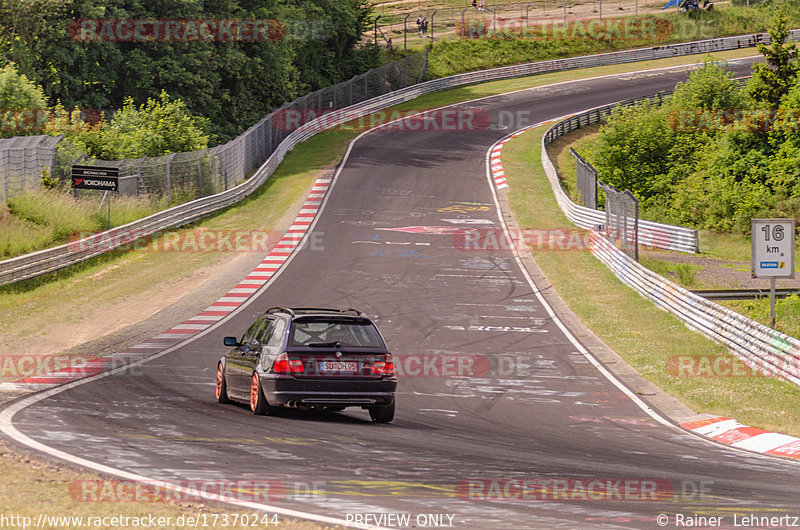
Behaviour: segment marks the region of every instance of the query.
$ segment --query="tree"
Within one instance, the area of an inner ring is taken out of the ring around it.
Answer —
[[[47,134],[62,134],[80,149],[90,156],[106,160],[116,160],[124,158],[156,157],[172,153],[193,151],[207,148],[209,140],[207,119],[190,115],[183,101],[171,99],[163,90],[157,101],[151,98],[137,108],[132,99],[127,98],[122,109],[116,112],[109,121],[101,120],[94,124],[87,122],[78,109],[68,113],[60,103],[54,109],[52,118],[46,128]]]
[[[14,63],[8,63],[0,72],[0,137],[7,138],[18,136],[41,134],[40,126],[43,113],[37,112],[46,109],[47,101],[42,88],[29,80],[26,76],[19,73]]]
[[[797,46],[793,43],[786,44],[789,33],[785,14],[779,9],[773,19],[769,31],[771,41],[769,45],[758,43],[758,51],[765,57],[766,63],[757,63],[753,65],[753,76],[748,85],[748,91],[754,100],[767,106],[771,109],[777,109],[783,96],[787,94],[796,81],[798,72],[798,65],[796,61],[798,54]]]
[[[0,0],[0,60],[16,60],[21,71],[40,84],[51,100],[60,99],[66,108],[103,109],[122,107],[127,96],[140,105],[164,90],[173,98],[181,99],[191,113],[210,118],[210,132],[221,142],[231,139],[284,103],[315,89],[348,79],[377,64],[377,50],[372,46],[360,46],[361,36],[367,26],[371,9],[367,0],[237,0],[192,1],[178,0]],[[246,39],[235,41],[87,39],[80,22],[133,20],[271,20],[286,27],[286,35],[266,42]]]
[[[642,201],[642,206],[646,209],[651,201],[658,200],[658,196],[668,184],[666,180],[670,167],[676,132],[667,125],[668,109],[657,107],[647,102],[633,106],[616,108],[601,129],[600,137],[592,148],[591,158],[603,181],[620,189],[629,189]]]
[[[719,64],[709,55],[704,58],[703,66],[691,72],[687,81],[676,85],[673,96],[668,105],[674,109],[687,109],[691,110],[702,109],[714,109],[737,110],[745,107],[745,98],[737,82],[733,79],[734,73],[727,71],[726,63]]]

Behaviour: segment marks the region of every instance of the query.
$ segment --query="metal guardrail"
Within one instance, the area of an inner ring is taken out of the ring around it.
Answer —
[[[751,47],[760,42],[769,42],[769,34],[756,34],[715,39],[672,45],[615,52],[517,65],[468,73],[427,81],[388,93],[339,110],[335,120],[325,115],[308,122],[286,135],[250,179],[228,190],[192,201],[133,222],[126,225],[67,244],[18,257],[0,261],[0,285],[11,283],[49,273],[131,243],[137,238],[185,225],[235,203],[251,193],[267,180],[290,150],[295,146],[322,131],[382,109],[388,108],[424,95],[448,89],[477,83],[528,76],[540,73],[624,63]],[[661,239],[672,239],[655,228],[648,231],[650,239],[642,239],[643,243],[656,246]],[[286,105],[291,106],[302,99],[301,108],[305,108],[306,97]],[[265,138],[253,138],[252,141],[263,142]]]
[[[542,138],[543,164],[550,179],[551,173],[556,175],[556,184],[558,179],[555,169],[549,157],[545,157],[546,147],[557,138],[574,130],[600,122],[616,108],[620,106],[630,106],[645,101],[661,104],[666,96],[670,95],[672,91],[631,99],[595,108],[572,116],[553,125]],[[640,219],[638,239],[640,244],[657,248],[693,253],[699,252],[699,238],[697,230],[688,228],[669,225]],[[558,184],[557,201],[569,219],[580,227],[587,229],[594,229],[606,223],[606,212],[579,205],[571,201]]]
[[[770,289],[704,289],[700,290],[694,289],[690,292],[709,300],[751,300],[770,296]],[[787,288],[785,289],[776,289],[775,294],[776,298],[785,298],[792,295],[800,295],[800,289],[793,289]]]
[[[610,268],[621,281],[655,303],[658,307],[675,315],[691,328],[718,342],[725,344],[745,363],[765,374],[782,377],[800,386],[800,340],[781,333],[691,292],[660,276],[636,262],[595,230],[598,212],[573,203],[560,186],[558,175],[547,153],[547,136],[554,129],[564,131],[562,122],[549,130],[542,139],[541,152],[542,163],[559,205],[571,221],[580,226],[591,230],[592,253],[602,262]],[[569,119],[580,121],[589,113],[595,113],[597,108]]]
[[[727,345],[744,363],[765,374],[782,377],[800,386],[800,340],[779,332],[691,292],[656,274],[628,257],[596,232],[592,232],[592,253],[610,268],[621,281],[652,301],[658,307],[675,315],[691,328],[718,342]]]

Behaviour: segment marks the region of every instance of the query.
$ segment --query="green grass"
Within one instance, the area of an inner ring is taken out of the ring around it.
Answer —
[[[696,276],[699,266],[686,263],[676,263],[652,258],[645,256],[641,256],[639,262],[646,267],[656,273],[686,288],[690,289],[701,288]]]
[[[569,152],[570,146],[584,156],[591,151],[591,146],[599,136],[599,125],[584,128],[562,137],[551,144],[550,151],[566,192],[574,199],[575,165],[573,157]],[[699,233],[701,256],[731,262],[730,266],[748,271],[751,258],[751,242],[749,236],[730,233],[719,233],[706,230]],[[730,286],[704,284],[697,279],[698,266],[685,263],[678,263],[665,259],[658,259],[657,255],[640,256],[640,262],[651,270],[688,289],[705,289],[726,288]],[[800,337],[800,303],[794,298],[776,301],[776,316],[775,329],[794,337]],[[769,298],[763,298],[759,300],[747,301],[721,301],[720,304],[767,326],[771,325]],[[665,221],[656,217],[653,221]],[[643,215],[648,218],[646,211]]]
[[[775,309],[776,314],[775,329],[793,337],[800,337],[800,299],[796,294],[783,299],[776,300]],[[771,325],[770,302],[768,296],[753,300],[727,301],[722,304],[729,308],[742,314],[767,326]]]
[[[0,258],[7,258],[54,246],[90,233],[105,230],[108,226],[107,202],[101,207],[99,195],[76,197],[65,191],[42,189],[26,192],[9,200],[7,207],[0,212]],[[135,197],[112,198],[111,212],[111,226],[120,226],[162,210],[168,206],[165,198]]]
[[[687,356],[730,356],[726,348],[690,330],[677,318],[663,311],[618,280],[610,270],[587,251],[553,252],[533,250],[534,258],[558,293],[580,320],[642,375],[696,411],[735,418],[743,423],[787,434],[800,435],[800,409],[796,405],[800,396],[800,388],[783,380],[753,376],[727,377],[704,374],[694,377],[670,369],[678,359]],[[539,144],[547,125],[510,140],[503,148],[503,163],[510,190],[510,206],[521,229],[575,229],[558,207],[541,165]]]
[[[117,495],[134,495],[133,483],[103,477],[84,471],[77,471],[58,463],[41,461],[32,456],[19,457],[10,451],[5,444],[0,443],[0,496],[3,500],[3,515],[9,522],[5,526],[22,528],[26,517],[29,527],[36,525],[40,514],[45,514],[53,518],[64,516],[84,517],[83,524],[63,524],[43,527],[64,529],[99,528],[88,524],[88,518],[108,518],[122,516],[141,518],[141,522],[131,519],[127,525],[109,525],[102,528],[141,528],[147,526],[148,517],[162,518],[158,528],[184,530],[189,526],[185,521],[187,516],[205,516],[207,521],[214,521],[215,514],[229,514],[228,529],[249,529],[253,525],[235,524],[233,514],[254,514],[249,521],[262,517],[264,512],[254,512],[217,503],[197,503],[191,497],[182,503],[172,499],[145,501],[115,500]],[[316,523],[296,520],[283,516],[278,516],[279,525],[259,526],[289,530],[324,530],[332,527]],[[84,483],[93,483],[98,486],[98,497],[115,499],[107,502],[77,501],[74,496],[79,496]],[[182,515],[184,524],[177,524]]]
[[[626,35],[624,31],[612,38],[593,38],[583,31],[585,26],[570,22],[565,35],[553,35],[552,26],[543,31],[540,26],[526,32],[515,34],[488,33],[484,38],[465,39],[455,38],[436,43],[429,56],[430,72],[433,77],[442,77],[470,71],[529,62],[682,42],[767,31],[773,10],[762,5],[749,8],[728,6],[709,12],[703,12],[694,17],[677,12],[625,18],[655,25],[655,31],[631,31]],[[787,3],[785,7],[790,27],[797,27],[800,23],[800,7]]]

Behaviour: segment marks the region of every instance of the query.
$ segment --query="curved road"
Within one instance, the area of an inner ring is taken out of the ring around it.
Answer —
[[[219,480],[270,480],[275,487],[270,502],[274,505],[347,520],[377,512],[411,514],[410,527],[438,521],[419,514],[442,514],[440,522],[461,528],[658,527],[656,516],[667,513],[669,528],[675,527],[676,515],[724,516],[724,526],[734,526],[733,514],[799,515],[798,464],[737,451],[707,442],[650,417],[596,369],[552,319],[511,252],[465,251],[454,247],[452,235],[390,229],[421,226],[453,226],[468,219],[488,227],[502,226],[484,163],[487,147],[516,128],[616,100],[648,94],[670,87],[686,74],[671,70],[565,83],[480,100],[463,106],[485,109],[501,125],[471,132],[378,130],[360,137],[339,170],[316,226],[317,248],[303,249],[249,305],[215,328],[140,367],[56,393],[16,413],[13,424],[30,438],[66,453],[129,472],[170,481]],[[355,410],[328,415],[291,411],[268,417],[255,417],[244,407],[218,405],[213,397],[213,378],[224,335],[240,334],[256,314],[274,305],[356,307],[375,317],[404,370],[423,374],[401,378],[396,420],[390,425],[372,425],[365,411]],[[403,520],[383,518],[377,523],[393,527]],[[525,499],[519,493],[522,482],[528,480]]]

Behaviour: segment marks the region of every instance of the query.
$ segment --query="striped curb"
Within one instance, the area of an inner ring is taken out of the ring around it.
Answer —
[[[490,166],[493,180],[497,189],[509,188],[505,177],[501,159],[501,152],[504,145],[508,142],[511,137],[507,137],[502,140],[493,146],[490,152]]]
[[[730,418],[719,417],[709,419],[683,423],[682,427],[694,433],[733,447],[769,455],[800,459],[800,438],[794,437],[744,425]],[[501,160],[502,147],[513,138],[547,122],[543,122],[522,129],[505,137],[490,148],[489,155],[492,176],[498,189],[508,188],[503,171]]]
[[[274,276],[296,249],[307,233],[309,228],[319,211],[323,200],[332,182],[331,178],[317,179],[296,218],[282,238],[262,261],[238,284],[215,302],[195,316],[143,342],[104,358],[92,358],[52,372],[27,377],[11,382],[0,383],[0,390],[40,390],[49,388],[103,372],[143,358],[173,346],[207,329],[230,314],[256,293]]]
[[[498,190],[509,188],[502,163],[501,159],[501,155],[504,145],[512,139],[532,129],[548,123],[555,122],[558,118],[553,119],[541,122],[528,126],[513,133],[503,138],[492,146],[489,151],[488,155],[492,178]]]
[[[738,448],[763,454],[800,459],[800,438],[794,437],[744,425],[733,419],[721,417],[684,423],[680,425],[691,432],[710,438],[718,442]]]

